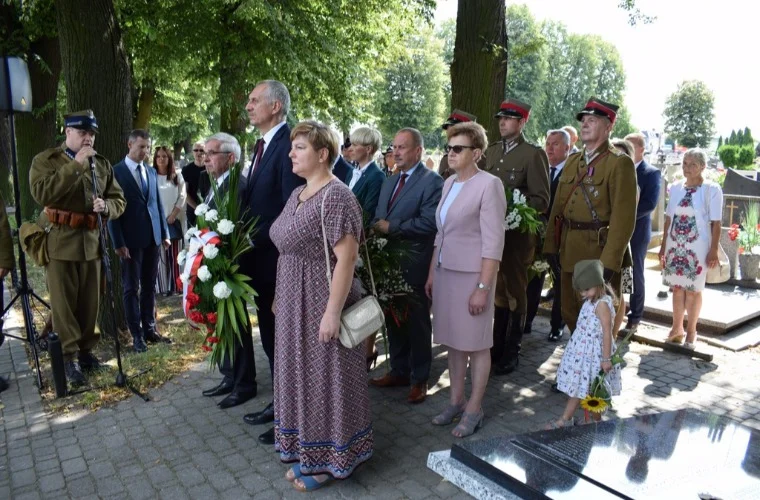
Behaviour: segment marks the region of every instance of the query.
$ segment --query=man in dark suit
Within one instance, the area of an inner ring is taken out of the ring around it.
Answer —
[[[431,324],[428,298],[423,289],[427,279],[436,231],[435,213],[442,194],[443,180],[437,173],[426,168],[421,162],[424,146],[423,137],[417,129],[403,128],[396,134],[393,145],[396,174],[386,179],[382,186],[373,223],[373,231],[406,241],[410,245],[411,254],[401,266],[405,280],[412,287],[414,296],[406,320],[399,326],[389,317],[386,322],[390,344],[391,370],[386,376],[370,380],[371,385],[382,387],[411,386],[407,401],[411,403],[419,403],[425,400],[432,357]]]
[[[256,307],[262,345],[269,361],[270,373],[273,377],[275,321],[272,306],[274,298],[278,252],[268,235],[270,227],[281,212],[294,189],[306,181],[292,173],[292,165],[289,155],[291,149],[290,132],[286,119],[290,105],[290,95],[285,85],[278,81],[266,80],[257,84],[250,94],[246,109],[251,123],[263,137],[256,143],[251,164],[247,172],[247,176],[240,189],[241,207],[247,218],[257,218],[252,244],[253,249],[241,258],[241,271],[251,277],[251,286],[257,291]],[[269,423],[274,420],[273,406],[271,402],[263,411],[246,415],[243,420],[253,425]],[[274,429],[272,428],[258,437],[261,443],[274,444]]]
[[[562,129],[548,131],[544,148],[546,152],[549,164],[550,198],[547,214],[551,212],[561,172],[568,157],[571,146],[571,138],[567,131]],[[563,336],[564,322],[562,318],[560,293],[561,287],[561,274],[558,260],[552,256],[548,256],[547,261],[550,266],[553,280],[553,300],[550,327],[549,341],[557,341]],[[526,320],[525,333],[530,333],[532,322],[537,312],[545,279],[546,272],[532,279],[528,286],[527,292],[528,300],[528,309]]]
[[[204,396],[212,396],[227,395],[217,404],[220,408],[224,409],[236,406],[255,397],[257,393],[257,387],[253,354],[253,345],[250,330],[246,329],[241,335],[241,342],[235,346],[234,363],[225,355],[218,369],[224,378],[218,386],[209,390],[203,391]],[[204,158],[204,166],[212,182],[216,184],[217,188],[216,192],[211,188],[203,201],[211,209],[217,209],[218,201],[225,196],[228,190],[230,169],[239,162],[241,155],[241,149],[237,140],[231,135],[224,133],[218,133],[206,139],[204,147],[206,154]]]
[[[373,128],[367,127],[359,127],[351,133],[351,139],[350,154],[353,159],[358,162],[358,167],[353,170],[348,180],[348,185],[358,200],[366,217],[371,221],[374,216],[377,205],[381,187],[386,178],[382,171],[373,160],[374,156],[381,147],[382,139],[380,132]]]
[[[634,161],[636,168],[637,182],[640,190],[634,231],[630,243],[633,262],[633,277],[634,283],[633,292],[630,297],[630,310],[626,330],[634,329],[638,327],[643,315],[645,291],[644,263],[651,237],[651,214],[656,207],[660,191],[661,174],[658,169],[651,166],[644,160],[645,139],[642,133],[628,134],[625,138],[634,145]]]
[[[342,155],[338,155],[333,165],[332,171],[334,175],[344,183],[348,185],[351,179],[354,168]]]
[[[168,247],[170,243],[167,223],[157,187],[157,174],[155,168],[146,168],[145,161],[149,152],[149,135],[144,129],[134,129],[128,137],[128,153],[124,160],[113,166],[114,177],[123,190],[127,208],[119,219],[107,221],[116,254],[121,258],[124,303],[128,326],[133,339],[133,349],[137,352],[146,352],[146,343],[172,343],[169,339],[163,337],[155,331],[155,286],[158,270],[160,245]]]

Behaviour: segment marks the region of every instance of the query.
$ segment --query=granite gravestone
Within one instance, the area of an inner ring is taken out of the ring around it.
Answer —
[[[451,457],[519,496],[526,499],[565,498],[714,498],[728,499],[758,498],[760,491],[760,432],[737,424],[728,419],[690,410],[670,412],[608,421],[548,431],[541,431],[512,437],[463,442],[452,447]]]
[[[760,202],[760,182],[748,178],[732,169],[727,169],[726,176],[723,187],[723,194],[724,204],[722,222],[722,227],[729,227],[733,224],[740,224],[746,210],[748,203],[753,202],[757,203]]]

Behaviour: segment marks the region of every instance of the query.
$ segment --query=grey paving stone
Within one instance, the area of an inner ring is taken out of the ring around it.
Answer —
[[[61,465],[64,476],[70,476],[77,473],[87,471],[87,465],[84,459],[80,457],[75,458],[61,462]]]
[[[70,445],[68,446],[58,448],[58,455],[60,460],[63,461],[73,458],[82,457],[82,451],[78,445]]]
[[[95,486],[93,481],[90,477],[81,477],[71,480],[66,480],[66,487],[68,491],[73,497],[77,498],[86,496],[95,492]]]
[[[205,483],[188,489],[188,493],[190,498],[200,500],[206,500],[210,498],[214,498],[218,495],[216,491],[212,488],[210,484]]]
[[[135,481],[128,483],[127,490],[130,497],[135,500],[144,500],[156,498],[158,493],[148,481]]]
[[[43,476],[39,478],[38,484],[42,492],[46,493],[50,493],[61,489],[65,487],[65,482],[64,478],[62,474],[58,472],[54,472],[54,473]]]
[[[36,472],[32,469],[26,469],[10,474],[11,484],[12,488],[15,490],[22,487],[36,483]]]

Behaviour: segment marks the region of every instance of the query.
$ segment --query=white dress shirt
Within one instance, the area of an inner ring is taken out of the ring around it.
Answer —
[[[362,175],[366,172],[367,167],[372,163],[372,160],[362,167],[353,169],[352,178],[349,184],[349,189],[353,189],[360,179]]]
[[[139,188],[142,189],[142,183],[139,176],[140,174],[137,172],[140,172],[146,187],[148,186],[147,173],[146,169],[144,164],[142,164],[142,169],[138,170],[138,166],[139,164],[127,156],[125,159],[125,163],[128,167]]]

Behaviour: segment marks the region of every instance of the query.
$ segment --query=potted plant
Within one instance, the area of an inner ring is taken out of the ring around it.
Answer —
[[[738,242],[739,250],[739,254],[738,258],[741,271],[741,278],[744,280],[756,280],[760,272],[760,208],[757,203],[749,203],[740,226],[732,225],[728,232],[729,238]]]

